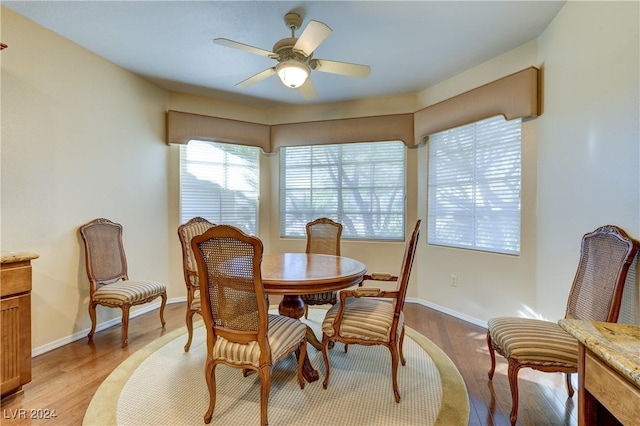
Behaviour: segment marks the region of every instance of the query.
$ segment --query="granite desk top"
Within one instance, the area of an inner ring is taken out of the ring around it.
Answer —
[[[38,254],[31,252],[22,252],[4,251],[0,251],[1,259],[1,264],[18,262],[36,259],[40,257]]]
[[[571,319],[560,319],[559,325],[613,369],[640,389],[640,325],[635,325],[577,320]]]

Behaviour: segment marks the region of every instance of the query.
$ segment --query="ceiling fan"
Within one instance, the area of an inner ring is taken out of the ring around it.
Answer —
[[[365,65],[313,58],[313,53],[320,44],[331,34],[332,30],[322,22],[311,20],[297,39],[294,32],[301,27],[302,19],[299,14],[291,12],[284,15],[284,22],[291,31],[291,37],[282,39],[276,42],[271,51],[224,38],[214,38],[214,43],[274,59],[279,63],[275,66],[264,70],[236,84],[237,87],[248,87],[273,75],[277,74],[284,85],[291,88],[298,89],[306,100],[316,98],[317,92],[310,77],[311,70],[362,78],[370,75],[370,67]]]

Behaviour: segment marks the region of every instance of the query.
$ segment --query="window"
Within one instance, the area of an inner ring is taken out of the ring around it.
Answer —
[[[181,224],[196,216],[201,216],[216,224],[224,223],[235,226],[250,234],[257,234],[259,186],[259,148],[246,146],[192,140],[189,144],[181,146],[180,174]]]
[[[435,134],[429,137],[428,216],[428,243],[432,244],[509,254],[520,254],[520,201],[521,179],[521,119],[505,121],[502,115]]]
[[[291,147],[280,148],[280,231],[282,237],[304,237],[306,223],[319,217],[328,217],[343,224],[342,238],[357,239],[404,240],[405,179],[406,157],[404,143],[397,141]]]

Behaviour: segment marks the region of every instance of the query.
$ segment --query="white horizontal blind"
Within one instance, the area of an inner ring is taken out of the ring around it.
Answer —
[[[502,115],[431,135],[429,139],[428,208],[428,240],[430,244],[472,249],[509,254],[520,254],[521,140],[521,119],[505,121]]]
[[[357,239],[404,240],[406,154],[404,143],[397,141],[290,147],[280,148],[280,231],[282,237],[304,237],[306,223],[320,217],[328,217],[343,224],[342,238]]]
[[[181,145],[180,176],[181,224],[196,216],[201,216],[216,224],[227,224],[235,226],[250,234],[257,234],[259,187],[259,149],[255,147],[191,140],[188,145]]]

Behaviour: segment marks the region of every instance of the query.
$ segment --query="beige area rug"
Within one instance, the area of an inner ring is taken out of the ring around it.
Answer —
[[[404,348],[406,367],[399,366],[398,379],[402,401],[395,403],[392,390],[390,352],[384,347],[351,345],[346,355],[340,342],[330,351],[331,379],[327,390],[323,389],[324,364],[321,353],[309,345],[308,353],[312,364],[320,373],[320,379],[300,389],[296,379],[296,361],[294,355],[280,362],[273,369],[268,412],[270,425],[432,425],[445,426],[468,425],[469,403],[463,379],[450,359],[434,344],[413,330],[407,327]],[[200,323],[194,331],[194,340],[188,353],[182,351],[186,340],[186,327],[169,333],[135,353],[113,371],[96,392],[85,414],[83,425],[186,425],[203,424],[203,416],[208,407],[208,394],[204,377],[206,350],[204,326]],[[216,368],[217,397],[212,425],[259,425],[259,379],[257,373],[244,378],[240,370],[221,365]],[[320,308],[311,308],[308,320],[303,320],[320,336],[320,325],[326,311]]]

